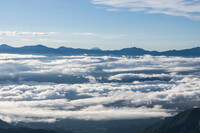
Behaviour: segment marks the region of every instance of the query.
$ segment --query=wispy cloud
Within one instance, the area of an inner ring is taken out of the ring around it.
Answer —
[[[120,9],[116,8],[110,8],[108,9],[107,10],[107,11],[114,12],[122,11]]]
[[[87,36],[97,36],[97,34],[89,32],[77,32],[72,34],[76,35]]]
[[[54,34],[57,32],[28,32],[14,31],[0,31],[0,36],[45,36]]]
[[[58,40],[50,39],[39,39],[40,42],[49,42],[62,43],[68,43],[73,41],[62,40]]]
[[[161,1],[155,0],[92,0],[92,3],[95,4],[100,5],[104,5],[116,8],[125,8],[129,10],[129,11],[136,12],[141,11],[145,13],[159,13],[169,15],[177,16],[181,16],[186,17],[192,19],[200,19],[200,1],[198,0],[159,0]]]
[[[125,34],[120,34],[110,35],[106,35],[100,34],[89,32],[77,32],[72,34],[75,34],[73,35],[86,36],[97,37],[103,39],[115,39],[120,38],[126,36]]]

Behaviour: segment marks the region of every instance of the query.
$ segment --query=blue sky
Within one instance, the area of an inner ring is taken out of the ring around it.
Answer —
[[[200,0],[161,0],[163,1],[152,0],[74,0],[0,0],[0,43],[15,46],[33,45],[42,44],[51,47],[57,47],[62,46],[78,48],[87,48],[98,47],[102,49],[120,49],[126,47],[138,47],[150,50],[161,50],[190,48],[193,47],[200,46]]]

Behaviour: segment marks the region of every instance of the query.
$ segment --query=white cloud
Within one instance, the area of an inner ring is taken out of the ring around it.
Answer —
[[[63,40],[59,40],[47,39],[39,39],[40,42],[50,42],[61,43],[65,43],[74,42],[72,41]]]
[[[97,34],[89,32],[77,32],[72,34],[76,35],[87,36],[97,36]]]
[[[195,102],[197,106],[200,101],[200,85],[199,87],[200,80],[192,77],[188,77],[183,79],[176,82],[176,84],[164,82],[157,81],[155,85],[149,82],[143,83],[142,82],[125,84],[116,83],[112,83],[108,84],[107,83],[101,84],[98,83],[94,84],[76,84],[72,85],[62,84],[47,84],[29,83],[25,83],[21,85],[16,84],[14,85],[5,84],[1,86],[0,91],[0,109],[1,107],[0,114],[1,118],[8,121],[21,121],[19,120],[28,121],[35,121],[35,117],[37,121],[50,121],[58,119],[70,118],[75,119],[93,120],[114,119],[140,119],[154,117],[164,117],[169,116],[172,109],[175,110],[181,103],[188,106],[194,106],[190,103]],[[76,94],[73,100],[68,100],[67,94],[69,90],[73,90]],[[169,105],[172,104],[173,108],[166,109],[164,105]],[[87,96],[85,95],[91,96],[80,99],[76,99],[76,97]],[[145,107],[155,102],[158,103],[151,107]],[[123,101],[116,106],[112,103]],[[28,110],[25,112],[22,110]],[[103,106],[108,105],[110,106]],[[70,110],[73,109],[74,111]]]
[[[48,33],[42,32],[28,32],[14,31],[0,31],[0,36],[43,36],[55,34],[57,32],[46,32]]]
[[[181,16],[193,19],[200,19],[200,2],[197,0],[163,0],[159,1],[155,0],[116,0],[92,0],[92,3],[95,4],[100,5],[104,5],[117,8],[124,8],[129,10],[130,11],[136,12],[141,11],[145,13],[159,13],[169,15],[177,16]]]
[[[114,8],[110,8],[108,9],[107,10],[107,11],[114,12],[122,11],[120,9]]]
[[[120,74],[114,75],[108,78],[108,80],[118,80],[129,79],[133,79],[148,78],[162,78],[160,79],[167,78],[172,78],[172,75],[174,79],[176,75],[166,74],[139,74],[127,73],[123,73],[125,74]]]
[[[120,38],[126,36],[125,34],[121,34],[111,35],[105,35],[99,34],[88,32],[77,32],[72,34],[82,36],[88,36],[97,37],[103,39],[115,39]],[[115,9],[116,10],[112,9],[107,9],[110,11],[118,11]]]
[[[0,60],[6,60],[10,59],[8,60],[15,59],[29,59],[40,58],[44,58],[47,56],[39,55],[30,55],[32,54],[27,55],[15,54],[0,54]]]
[[[6,102],[2,103],[1,101],[1,105],[2,109],[0,112],[0,118],[9,122],[17,122],[21,121],[30,122],[40,121],[53,122],[57,119],[62,119],[67,118],[74,119],[95,120],[100,120],[121,119],[137,119],[152,118],[159,117],[168,116],[170,115],[164,111],[167,111],[158,106],[154,106],[153,108],[139,107],[141,108],[120,108],[122,109],[116,108],[106,108],[100,105],[95,106],[82,109],[83,110],[75,111],[51,110],[40,108],[36,108],[24,107],[18,103],[14,102]],[[39,118],[35,120],[34,118]]]
[[[193,58],[154,56],[147,55],[143,56],[133,57],[93,56],[43,56],[29,55],[7,54],[0,54],[0,105],[0,119],[8,121],[47,121],[51,122],[56,120],[57,118],[62,119],[66,118],[90,120],[115,119],[132,119],[169,116],[172,112],[198,106],[200,102],[200,57]],[[60,84],[56,82],[63,80]],[[169,80],[164,80],[166,78]]]

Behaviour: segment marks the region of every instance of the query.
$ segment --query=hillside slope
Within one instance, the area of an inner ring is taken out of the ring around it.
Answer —
[[[193,109],[187,110],[178,114],[173,117],[170,117],[163,120],[159,122],[152,126],[151,126],[142,132],[143,133],[195,133],[199,131],[200,131],[200,108],[195,108]]]
[[[38,129],[24,128],[17,128],[14,126],[10,125],[10,124],[5,122],[1,120],[0,121],[0,133],[57,133],[57,132],[49,130]]]

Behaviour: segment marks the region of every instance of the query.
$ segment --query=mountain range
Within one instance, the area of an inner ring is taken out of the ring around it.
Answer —
[[[139,48],[134,47],[130,48],[126,48],[119,50],[102,50],[96,47],[89,49],[74,48],[66,47],[62,46],[58,48],[53,48],[47,47],[43,45],[28,46],[18,47],[13,47],[5,44],[1,44],[3,45],[0,45],[0,53],[4,53],[21,54],[33,54],[52,55],[93,55],[102,56],[106,55],[121,56],[123,55],[128,56],[135,56],[144,55],[161,56],[159,55],[168,56],[192,56],[199,57],[200,55],[200,47],[191,48],[191,49],[176,50],[162,51],[164,52],[154,51],[150,51]]]

